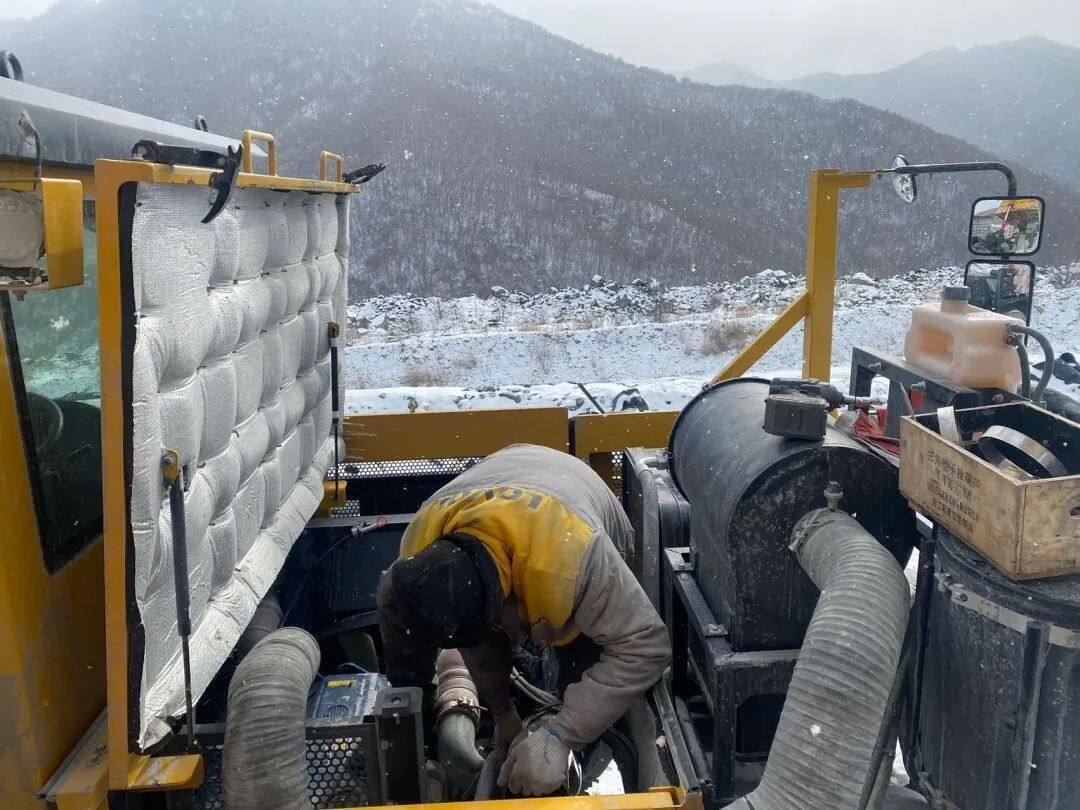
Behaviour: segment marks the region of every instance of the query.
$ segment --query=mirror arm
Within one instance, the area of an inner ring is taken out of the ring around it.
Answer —
[[[998,171],[1006,178],[1008,185],[1007,197],[1017,197],[1017,181],[1014,173],[1005,163],[994,161],[910,165],[878,171],[882,174],[899,174],[918,175],[940,173],[981,171]]]

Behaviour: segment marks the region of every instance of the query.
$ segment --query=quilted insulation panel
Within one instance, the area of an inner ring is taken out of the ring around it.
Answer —
[[[348,197],[238,188],[228,208],[211,225],[200,224],[208,204],[207,190],[192,186],[141,184],[138,188],[131,235],[135,337],[132,362],[130,522],[134,547],[134,588],[144,633],[139,744],[145,749],[169,732],[168,719],[184,713],[184,693],[180,642],[177,630],[170,513],[159,471],[163,449],[177,450],[185,475],[185,507],[191,594],[193,691],[201,695],[230,652],[323,496],[322,480],[333,459],[329,322],[345,324]]]

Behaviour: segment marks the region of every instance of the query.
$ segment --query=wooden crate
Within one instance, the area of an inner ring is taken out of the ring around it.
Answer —
[[[971,438],[995,424],[1011,427],[1043,442],[1073,472],[1080,471],[1080,426],[1025,402],[956,411],[957,423],[966,442],[963,447],[946,442],[939,434],[936,413],[903,418],[901,428],[900,488],[914,508],[941,524],[954,535],[959,537],[1010,578],[1025,579],[1080,572],[1080,476],[1021,481],[976,455],[976,444]]]

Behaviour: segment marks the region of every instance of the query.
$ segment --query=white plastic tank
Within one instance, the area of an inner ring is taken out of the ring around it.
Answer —
[[[1016,392],[1021,382],[1020,362],[1016,351],[1005,342],[1009,324],[1024,325],[1020,319],[974,307],[969,304],[970,290],[967,286],[944,288],[940,304],[930,303],[915,307],[905,343],[905,356],[907,361],[959,384],[972,388],[998,388]]]

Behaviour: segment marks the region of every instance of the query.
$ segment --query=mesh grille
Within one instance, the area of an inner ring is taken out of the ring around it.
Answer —
[[[433,475],[457,475],[473,466],[481,458],[477,457],[461,458],[420,459],[378,462],[347,462],[339,465],[340,478],[345,480],[378,478]],[[334,466],[327,473],[327,478],[334,478]]]
[[[621,450],[610,453],[611,459],[610,463],[611,465],[608,481],[615,494],[621,498],[623,493],[623,462],[624,454]]]
[[[374,754],[374,727],[371,726],[371,746],[364,736],[308,739],[306,752],[309,777],[309,798],[313,808],[342,808],[381,804],[377,767],[373,761],[370,771],[370,786],[367,752]],[[221,778],[221,745],[203,747],[206,777],[203,785],[194,794],[191,806],[194,810],[227,810]]]

